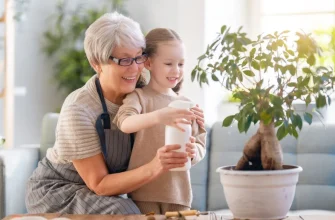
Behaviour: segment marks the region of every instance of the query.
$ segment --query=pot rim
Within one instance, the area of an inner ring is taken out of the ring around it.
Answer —
[[[273,175],[282,175],[299,173],[299,172],[303,171],[303,168],[301,166],[295,165],[285,165],[287,164],[283,165],[284,169],[280,170],[259,170],[249,171],[241,170],[237,170],[231,169],[237,167],[234,165],[222,166],[217,168],[216,171],[217,172],[222,174],[235,175],[250,175],[254,176]]]

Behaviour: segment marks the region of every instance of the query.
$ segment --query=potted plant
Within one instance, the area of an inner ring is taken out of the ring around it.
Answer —
[[[67,94],[83,86],[96,72],[91,68],[86,56],[83,46],[85,31],[95,20],[112,9],[124,14],[127,14],[124,7],[124,0],[104,0],[105,5],[98,8],[88,8],[82,3],[77,6],[74,10],[68,10],[68,1],[59,1],[57,4],[57,9],[56,13],[50,17],[52,22],[49,26],[50,28],[43,34],[43,50],[50,58],[55,59],[55,75],[54,77],[58,83],[59,88],[63,89]]]
[[[222,125],[229,126],[236,120],[239,132],[247,132],[252,122],[260,127],[245,145],[242,156],[235,166],[220,167],[216,170],[220,173],[226,199],[229,207],[235,218],[246,219],[283,219],[291,207],[295,192],[295,187],[298,180],[298,175],[302,170],[300,166],[283,165],[283,155],[279,140],[290,134],[297,138],[303,126],[303,120],[311,125],[313,116],[310,112],[305,112],[302,116],[294,111],[292,104],[296,99],[304,102],[306,106],[314,100],[317,108],[321,108],[331,103],[330,94],[333,90],[335,79],[332,68],[316,65],[316,56],[321,50],[309,34],[299,33],[293,33],[288,31],[258,36],[256,40],[250,40],[240,27],[235,33],[225,26],[222,26],[221,31],[213,42],[207,48],[206,52],[198,58],[198,64],[191,73],[192,81],[196,79],[201,87],[204,83],[209,84],[209,78],[218,83],[233,93],[233,97],[240,100],[239,112],[224,119]]]

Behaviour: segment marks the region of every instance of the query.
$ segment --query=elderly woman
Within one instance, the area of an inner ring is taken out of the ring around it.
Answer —
[[[108,13],[96,20],[86,31],[84,46],[87,57],[92,67],[97,73],[81,88],[71,93],[66,99],[62,107],[56,131],[56,141],[53,148],[48,149],[46,157],[41,160],[28,182],[26,196],[26,205],[29,213],[49,213],[53,212],[81,214],[136,214],[140,213],[133,201],[122,195],[137,189],[154,180],[171,168],[182,167],[187,160],[187,154],[173,151],[181,147],[177,145],[162,146],[157,152],[156,156],[148,163],[134,170],[126,171],[132,150],[132,135],[123,133],[111,123],[125,96],[143,83],[141,72],[147,57],[142,51],[145,47],[145,40],[138,23],[118,13]],[[195,115],[192,111],[169,109],[168,115],[165,111],[157,112],[157,120],[165,121],[179,121],[183,118],[194,119]]]

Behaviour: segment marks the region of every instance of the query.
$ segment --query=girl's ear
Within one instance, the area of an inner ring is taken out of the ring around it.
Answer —
[[[144,66],[146,69],[150,71],[151,69],[151,61],[152,63],[150,56],[147,60],[146,62],[145,60]]]

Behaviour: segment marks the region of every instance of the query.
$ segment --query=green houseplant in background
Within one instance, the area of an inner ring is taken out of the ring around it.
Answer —
[[[76,10],[70,11],[67,8],[66,1],[59,1],[57,5],[57,13],[51,17],[53,22],[49,29],[44,34],[43,51],[50,57],[56,60],[54,77],[58,84],[59,88],[63,89],[67,94],[83,86],[92,75],[96,74],[90,66],[89,62],[87,61],[83,46],[84,37],[85,31],[91,23],[92,23],[98,18],[105,13],[114,10],[127,15],[127,13],[124,8],[124,0],[106,0],[104,5],[99,8],[91,9],[86,9],[81,5],[76,8]]]
[[[322,50],[323,51],[322,56],[318,56],[317,58],[317,62],[321,65],[328,65],[334,68],[335,60],[335,27],[331,27],[333,28],[326,29],[322,29],[314,31],[316,41]]]
[[[246,33],[242,32],[241,28],[235,32],[230,31],[226,26],[222,26],[221,31],[218,36],[207,48],[206,52],[198,58],[199,62],[192,72],[192,80],[197,80],[200,86],[205,83],[209,85],[209,77],[216,83],[220,83],[223,87],[232,92],[234,97],[240,100],[239,112],[224,119],[222,125],[229,126],[236,120],[239,132],[247,132],[251,124],[258,126],[258,130],[245,145],[242,156],[235,166],[223,167],[218,169],[224,189],[228,205],[236,218],[247,219],[280,219],[285,217],[292,204],[298,175],[303,169],[298,166],[283,165],[283,155],[279,141],[289,134],[297,138],[303,125],[303,120],[311,125],[313,115],[307,111],[302,116],[295,112],[292,105],[293,101],[298,100],[302,101],[306,106],[314,100],[318,109],[331,103],[330,94],[334,89],[335,79],[332,68],[316,65],[316,58],[321,50],[314,40],[310,35],[302,33],[292,33],[287,31],[264,35],[259,35],[256,40],[249,39]],[[289,192],[285,201],[281,198],[283,188]]]

